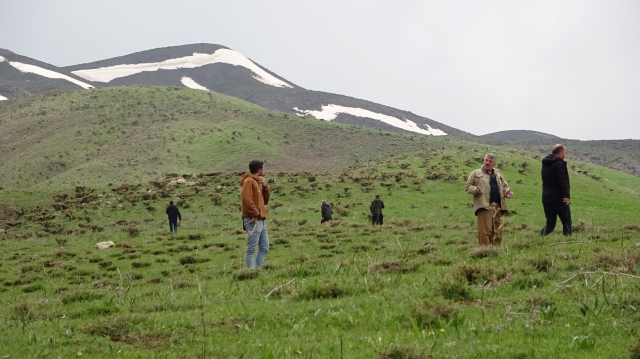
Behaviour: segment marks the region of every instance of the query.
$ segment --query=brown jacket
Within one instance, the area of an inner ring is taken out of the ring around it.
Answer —
[[[267,185],[261,188],[256,175],[245,173],[240,181],[241,187],[241,204],[242,218],[247,217],[265,219],[267,218],[265,206],[269,202],[270,191]]]
[[[490,209],[490,176],[482,166],[481,168],[471,173],[465,187],[465,191],[470,194],[474,195],[474,199],[473,203],[474,207],[474,212],[477,214],[478,209]],[[501,174],[499,170],[494,168],[496,175],[497,183],[500,191],[501,201],[501,208],[503,212],[507,212],[506,193],[510,191],[509,185]],[[482,194],[477,193],[477,188],[481,188]]]

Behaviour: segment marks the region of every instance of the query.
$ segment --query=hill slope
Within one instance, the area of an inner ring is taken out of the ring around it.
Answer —
[[[409,136],[338,124],[269,111],[238,99],[215,93],[182,88],[160,87],[112,87],[69,93],[45,95],[0,103],[0,154],[0,185],[7,187],[48,186],[63,183],[67,185],[149,180],[165,172],[191,173],[221,171],[243,171],[250,160],[258,158],[267,160],[270,171],[325,171],[395,154],[427,148],[441,147],[449,140],[430,136]]]
[[[340,95],[307,90],[292,83],[245,57],[241,54],[221,45],[207,44],[186,45],[154,49],[92,63],[70,66],[65,69],[90,81],[98,82],[103,86],[144,85],[182,86],[218,92],[245,100],[267,109],[304,116],[308,115],[327,120],[404,133],[419,133],[427,135],[470,135],[461,131],[429,119],[414,114],[367,101]]]
[[[24,191],[4,191],[0,197],[0,274],[2,278],[0,317],[6,318],[0,342],[1,354],[16,357],[34,356],[34,338],[49,338],[38,350],[41,357],[184,357],[220,357],[293,358],[421,358],[424,353],[436,358],[629,358],[629,348],[637,345],[638,300],[640,292],[637,282],[640,259],[636,245],[640,238],[637,214],[640,179],[604,168],[571,162],[572,204],[575,233],[570,240],[556,233],[543,238],[537,233],[544,222],[539,181],[540,161],[533,154],[468,143],[460,147],[424,151],[388,158],[358,168],[315,177],[312,183],[304,173],[268,175],[273,192],[268,206],[270,249],[262,270],[243,269],[246,235],[239,223],[239,175],[230,173],[201,176],[198,187],[159,186],[146,183],[71,189],[53,186]],[[497,152],[499,164],[515,195],[508,203],[511,211],[505,218],[503,248],[478,248],[471,196],[463,191],[466,175],[480,165],[476,160],[486,150]],[[372,227],[366,217],[373,194],[381,192],[385,205],[385,226]],[[163,210],[170,199],[178,202],[184,219],[176,235],[169,235]],[[321,199],[327,199],[334,209],[334,221],[320,225],[319,208]],[[104,250],[94,249],[95,242],[113,241],[117,246]]]
[[[489,139],[501,142],[511,143],[512,142],[537,141],[546,140],[560,140],[561,138],[554,135],[536,131],[524,130],[509,130],[507,131],[501,131],[493,133],[486,134],[480,137],[490,138]]]

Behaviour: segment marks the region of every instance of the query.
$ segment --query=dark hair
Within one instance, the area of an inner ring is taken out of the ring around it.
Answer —
[[[174,204],[173,201],[170,201],[170,205],[173,205]]]
[[[255,174],[256,173],[261,169],[263,168],[263,162],[261,161],[253,160],[255,161],[251,161],[249,165],[249,170],[251,174]]]

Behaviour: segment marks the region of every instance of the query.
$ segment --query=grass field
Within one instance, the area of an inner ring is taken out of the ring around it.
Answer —
[[[541,204],[540,159],[531,154],[471,144],[458,144],[374,161],[356,168],[326,173],[278,173],[265,166],[272,191],[268,224],[271,247],[263,270],[244,269],[245,236],[239,217],[239,175],[229,172],[184,178],[195,185],[165,186],[161,175],[152,182],[115,182],[75,188],[66,185],[0,191],[0,279],[0,324],[0,357],[259,358],[639,358],[640,280],[637,276],[640,235],[638,178],[600,167],[570,162],[574,235],[568,239],[556,233],[542,239],[537,233],[544,223]],[[501,248],[478,248],[470,195],[464,192],[465,179],[488,151],[496,152],[501,170],[514,192]],[[369,203],[378,192],[386,204],[385,225],[373,228],[367,218]],[[184,219],[177,235],[169,234],[164,208],[169,200],[177,201]],[[322,198],[332,204],[335,221],[320,225],[319,211]],[[100,241],[114,241],[117,246],[101,251],[93,246]]]
[[[267,161],[271,169],[289,171],[324,171],[338,169],[391,155],[430,148],[440,148],[450,140],[435,137],[402,135],[269,111],[244,101],[215,93],[183,88],[159,87],[117,87],[95,89],[79,92],[45,95],[0,103],[0,188],[38,188],[130,182],[145,182],[161,176],[166,172],[193,173],[223,171],[237,171],[256,156]]]

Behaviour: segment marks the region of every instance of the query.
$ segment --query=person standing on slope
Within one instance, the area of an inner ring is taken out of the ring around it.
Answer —
[[[174,205],[173,201],[170,201],[168,206],[166,210],[166,215],[167,213],[170,227],[170,232],[173,233],[177,234],[178,218],[181,223],[181,216],[180,212],[176,206]]]
[[[502,214],[507,211],[507,207],[505,197],[510,199],[513,195],[506,181],[498,169],[494,169],[497,158],[496,154],[490,153],[485,156],[483,165],[480,169],[473,171],[469,177],[465,187],[465,191],[470,194],[474,195],[474,210],[477,217],[479,245],[500,245],[502,240]]]
[[[557,144],[552,148],[552,153],[542,160],[542,169],[541,173],[543,184],[542,202],[546,219],[546,225],[541,229],[540,234],[544,236],[552,232],[556,225],[557,216],[559,217],[563,226],[563,234],[569,237],[572,233],[572,224],[570,206],[570,184],[567,163],[564,161],[566,153],[566,148],[561,144]]]
[[[264,177],[263,162],[259,161],[252,161],[249,165],[249,173],[245,173],[240,181],[241,189],[241,209],[244,227],[247,233],[247,246],[245,258],[247,268],[262,267],[269,248],[268,234],[265,222],[267,218],[265,206],[269,202],[270,190]],[[258,246],[258,253],[254,261],[254,254]]]
[[[384,209],[384,202],[380,199],[380,195],[376,195],[376,197],[374,201],[373,200],[370,206],[370,210],[372,214],[372,224],[375,225],[377,224],[382,225],[383,223],[383,218],[382,209]]]
[[[323,223],[327,221],[332,221],[332,210],[325,200],[322,200],[321,211],[322,218],[321,223]]]

